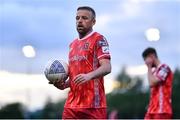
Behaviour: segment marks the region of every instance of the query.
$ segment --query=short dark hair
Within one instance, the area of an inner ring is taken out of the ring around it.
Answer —
[[[96,18],[96,14],[93,8],[92,8],[88,6],[80,6],[82,7],[78,7],[77,10],[77,11],[80,10],[87,10],[91,12],[92,13],[92,17],[95,18]]]
[[[156,48],[150,47],[149,47],[145,49],[142,54],[142,57],[145,59],[148,55],[153,54],[154,54],[156,58],[158,58],[157,53],[155,49]]]

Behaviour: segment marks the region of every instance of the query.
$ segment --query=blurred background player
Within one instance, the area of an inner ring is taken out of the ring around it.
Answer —
[[[172,117],[172,105],[171,101],[172,87],[173,75],[171,70],[169,66],[165,64],[162,64],[158,58],[156,51],[154,48],[149,47],[143,51],[142,56],[148,69],[148,79],[150,87],[150,99],[148,108],[147,112],[145,116],[145,119],[171,119]]]
[[[62,90],[70,86],[70,90],[68,94],[68,97],[65,104],[63,114],[63,119],[69,119],[71,118],[78,119],[82,118],[87,119],[95,119],[100,118],[102,119],[107,118],[106,103],[106,99],[104,87],[104,81],[103,77],[111,72],[111,68],[109,48],[108,42],[106,40],[102,35],[98,33],[93,31],[93,27],[96,21],[96,15],[94,10],[90,7],[86,6],[82,6],[77,9],[76,20],[76,28],[80,37],[76,39],[70,44],[69,57],[69,80],[65,82],[59,82],[53,83],[56,87]]]

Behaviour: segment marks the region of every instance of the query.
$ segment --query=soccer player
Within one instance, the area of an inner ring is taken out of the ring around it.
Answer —
[[[70,90],[68,94],[68,97],[65,104],[62,118],[65,119],[82,119],[80,118],[87,119],[103,119],[107,118],[106,103],[106,99],[104,87],[104,82],[103,77],[111,72],[111,66],[110,59],[109,46],[107,41],[104,36],[97,32],[92,31],[96,21],[96,15],[94,10],[90,7],[86,6],[82,6],[77,9],[76,20],[76,27],[79,37],[72,42],[69,47],[69,77],[68,81],[63,82],[59,82],[53,83],[56,87],[62,90],[70,86]]]
[[[170,68],[167,64],[162,64],[158,58],[158,57],[157,53],[155,49],[151,47],[149,47],[143,51],[142,56],[143,57],[148,69],[148,79],[150,87],[150,100],[147,112],[145,116],[145,119],[171,119],[172,117],[172,105],[171,100],[172,88],[173,74]]]

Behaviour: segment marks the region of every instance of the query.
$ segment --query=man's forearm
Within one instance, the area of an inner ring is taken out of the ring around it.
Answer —
[[[104,64],[102,65],[97,69],[96,70],[89,73],[88,73],[91,77],[91,79],[96,79],[94,78],[102,77],[110,73],[111,71],[111,64],[107,63],[109,64]]]

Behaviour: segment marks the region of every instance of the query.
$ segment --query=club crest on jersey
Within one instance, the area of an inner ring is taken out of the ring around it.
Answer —
[[[84,50],[82,51],[86,50],[85,51],[89,49],[89,43],[87,41],[85,44],[79,47],[79,50]]]
[[[87,50],[89,49],[89,43],[85,43],[84,46],[85,47],[82,49]]]

